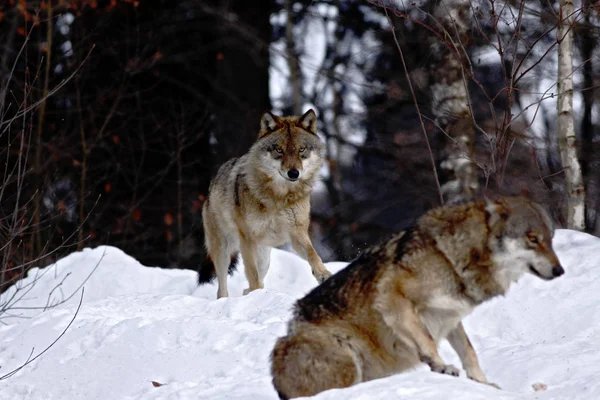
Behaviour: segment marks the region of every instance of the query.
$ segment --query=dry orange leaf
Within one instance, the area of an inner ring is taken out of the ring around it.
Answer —
[[[165,385],[156,381],[151,381],[151,382],[154,387],[159,387]]]
[[[131,216],[134,221],[138,221],[142,218],[141,217],[142,214],[140,210],[136,208],[132,213],[132,215]]]
[[[166,213],[163,218],[165,225],[170,226],[173,224],[174,220],[173,215],[170,213]]]
[[[112,186],[110,182],[106,182],[104,187],[105,191],[105,192],[110,193],[112,190]]]
[[[535,383],[532,386],[535,392],[536,391],[543,391],[547,390],[547,385],[543,383],[539,382]]]
[[[197,200],[193,200],[195,201],[192,201],[192,210],[195,212],[200,212],[202,208],[202,202]]]

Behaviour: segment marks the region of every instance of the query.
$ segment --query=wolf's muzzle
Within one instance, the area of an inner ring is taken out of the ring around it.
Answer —
[[[552,269],[552,273],[554,277],[558,277],[564,274],[565,272],[562,266],[560,265],[555,265]]]
[[[299,178],[300,174],[300,171],[296,169],[292,169],[287,172],[287,175],[290,181],[295,181]]]

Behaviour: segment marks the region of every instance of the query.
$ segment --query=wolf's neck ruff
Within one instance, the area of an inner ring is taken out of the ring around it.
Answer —
[[[271,172],[267,171],[261,163],[248,159],[249,166],[248,171],[243,178],[248,186],[249,193],[261,200],[270,202],[272,207],[281,207],[285,208],[290,205],[309,198],[313,186],[317,179],[314,173],[312,176],[307,174],[301,179],[294,182],[290,182],[273,175]],[[249,157],[257,157],[251,150]]]
[[[457,287],[458,291],[476,306],[493,297],[505,294],[508,287],[504,282],[499,282],[492,273],[495,266],[492,259],[491,250],[487,245],[491,231],[483,202],[475,204],[449,206],[454,209],[451,219],[441,213],[447,214],[447,209],[440,208],[431,210],[420,218],[419,224],[422,228],[419,234],[430,240],[434,246],[448,262],[454,272],[456,281],[461,283]],[[470,247],[462,246],[466,242],[471,243]]]

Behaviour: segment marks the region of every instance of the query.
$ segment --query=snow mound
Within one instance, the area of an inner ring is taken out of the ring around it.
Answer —
[[[0,399],[253,399],[278,399],[271,384],[269,356],[275,340],[284,334],[293,302],[316,285],[307,263],[291,253],[274,249],[264,289],[245,296],[240,295],[247,284],[243,272],[237,272],[230,279],[230,298],[216,300],[216,284],[197,287],[195,272],[145,267],[118,249],[105,246],[71,254],[48,268],[31,270],[28,276],[0,297],[0,305],[13,298],[14,308],[0,317],[0,376],[24,364],[33,349],[35,355],[55,340],[72,320],[80,300],[82,283],[85,289],[81,308],[72,325],[48,352],[1,384]],[[549,283],[527,275],[503,298],[495,299],[479,308],[464,321],[487,378],[503,387],[499,390],[467,380],[464,373],[458,378],[433,373],[423,366],[411,372],[319,394],[315,399],[380,399],[389,397],[407,399],[585,399],[600,398],[600,310],[600,275],[596,269],[596,259],[600,257],[600,240],[590,235],[567,230],[558,230],[554,239],[557,252],[567,274]],[[442,357],[448,362],[460,365],[458,358],[445,341],[441,346]],[[332,271],[339,271],[347,263],[336,262],[326,265]],[[536,383],[547,384],[547,390],[536,392],[531,386]]]

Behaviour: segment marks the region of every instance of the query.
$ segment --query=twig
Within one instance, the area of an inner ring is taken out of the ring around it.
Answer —
[[[388,21],[393,38],[400,55],[404,72],[411,94],[416,110],[430,157],[432,170],[440,199],[440,202],[443,206],[444,201],[440,183],[433,153],[427,134],[424,122],[412,83],[409,72],[408,71],[403,52],[396,35],[393,22],[390,17],[387,8],[383,7]]]
[[[80,310],[82,304],[84,293],[84,288],[82,288],[80,299],[78,306],[72,318],[69,323],[57,338],[41,352],[32,358],[31,357],[35,350],[35,346],[31,351],[26,361],[19,367],[11,371],[4,375],[0,376],[0,381],[5,380],[11,377],[25,367],[33,362],[44,354],[58,342],[66,333],[76,318]]]

